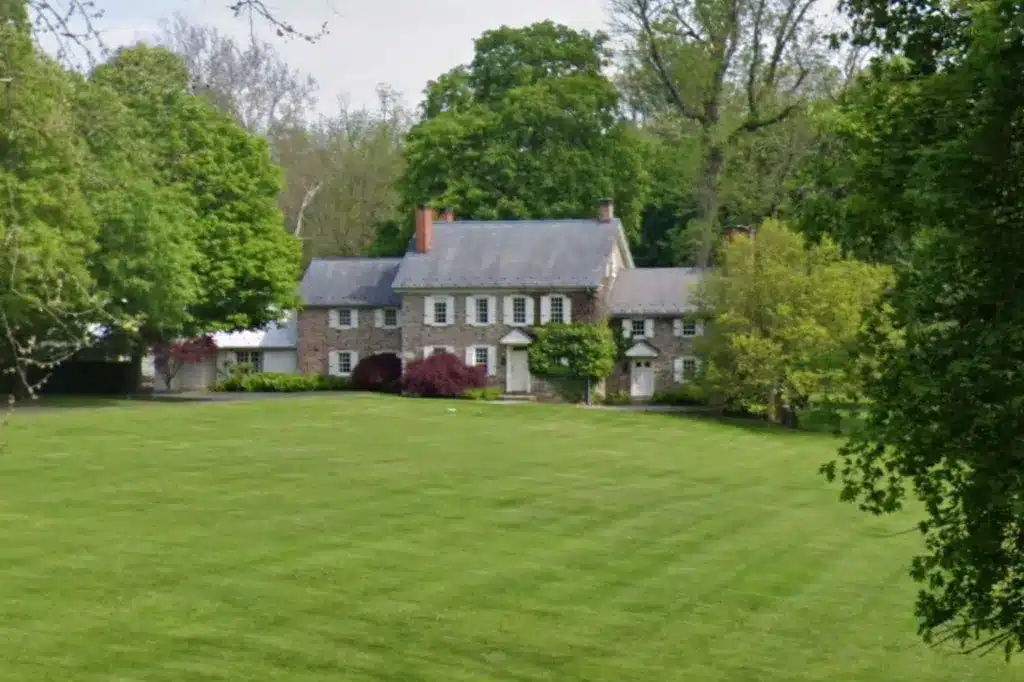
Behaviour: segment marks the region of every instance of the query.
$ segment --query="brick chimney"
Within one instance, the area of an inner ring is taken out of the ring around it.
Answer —
[[[614,204],[612,199],[608,198],[604,198],[599,201],[599,209],[598,218],[600,222],[611,222],[614,218]]]
[[[441,221],[449,223],[455,222],[455,213],[454,209],[450,208],[446,208],[441,215]]]
[[[432,247],[433,232],[434,224],[434,211],[425,204],[420,204],[416,210],[416,225],[415,229],[416,251],[419,253],[426,253],[430,251]]]

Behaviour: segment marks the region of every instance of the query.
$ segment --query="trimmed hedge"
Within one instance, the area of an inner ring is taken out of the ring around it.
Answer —
[[[471,400],[488,401],[496,401],[502,396],[503,392],[500,388],[492,387],[486,388],[476,388],[470,389],[464,393],[461,397]]]
[[[351,390],[352,386],[350,381],[345,378],[316,375],[283,374],[267,373],[237,373],[216,385],[215,390],[221,392],[276,392],[287,393],[298,392]]]
[[[458,357],[452,354],[445,353],[435,355],[409,363],[402,379],[402,390],[405,395],[421,397],[459,398],[471,390],[486,388],[487,384],[485,367],[469,367]]]
[[[354,390],[377,392],[395,393],[399,392],[401,387],[402,367],[401,359],[395,353],[382,353],[365,357],[360,360],[352,372],[351,381]]]

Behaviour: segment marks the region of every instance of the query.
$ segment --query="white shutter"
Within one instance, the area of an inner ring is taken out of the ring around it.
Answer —
[[[425,346],[423,349],[423,357],[426,358],[430,357],[433,353],[434,347],[432,346]]]
[[[384,309],[377,309],[374,311],[375,317],[375,327],[379,328],[384,326]]]
[[[339,310],[335,309],[329,309],[329,327],[336,329],[340,327],[340,317]]]
[[[644,320],[644,334],[646,338],[651,339],[654,337],[654,326],[655,320],[649,318]]]
[[[328,371],[329,376],[337,376],[340,372],[339,351],[330,351],[328,355],[329,364]]]
[[[673,319],[673,332],[674,336],[679,337],[683,336],[683,321],[681,318]]]
[[[532,295],[531,296],[526,297],[526,324],[531,326],[535,324],[535,312],[534,307],[535,301]]]
[[[359,358],[358,356],[358,352],[354,351],[350,351],[350,372],[354,370],[358,363]]]
[[[675,358],[673,361],[673,378],[676,383],[683,383],[684,378],[683,375],[683,358]]]
[[[564,321],[567,325],[572,322],[571,302],[570,296],[562,296],[564,316]]]
[[[455,296],[448,296],[445,298],[446,302],[446,325],[451,325],[455,323],[455,316],[456,310],[455,303],[456,299]]]
[[[494,376],[495,372],[496,358],[496,348],[493,346],[488,346],[488,350],[487,373],[488,376]]]
[[[433,326],[435,325],[434,318],[434,314],[433,297],[429,296],[424,296],[424,325]]]
[[[350,328],[358,328],[358,316],[359,310],[354,308],[350,310]]]
[[[628,317],[622,320],[622,326],[623,336],[627,339],[631,337],[632,326],[631,325],[631,321]]]
[[[704,334],[704,322],[699,320],[696,324],[696,335],[700,336]]]
[[[541,301],[540,312],[540,324],[543,325],[550,323],[550,312],[551,298],[549,295],[541,296],[540,303]]]
[[[474,365],[473,364],[475,350],[476,349],[472,346],[466,348],[465,355],[465,364],[470,367]]]
[[[505,296],[503,300],[504,314],[504,323],[507,325],[513,325],[513,297],[509,296]]]
[[[476,315],[475,296],[465,296],[465,319],[467,324],[475,326],[477,324]]]
[[[494,324],[497,319],[498,315],[497,304],[497,296],[490,296],[488,299],[488,313],[489,317],[485,324]]]

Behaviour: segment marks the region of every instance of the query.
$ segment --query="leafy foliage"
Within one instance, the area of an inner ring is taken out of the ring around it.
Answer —
[[[453,398],[464,396],[468,390],[485,388],[487,384],[485,367],[469,367],[458,357],[449,353],[440,353],[408,363],[402,379],[402,390],[405,395],[420,397]]]
[[[856,354],[855,340],[865,311],[878,300],[890,281],[889,269],[843,258],[837,246],[828,240],[806,249],[803,238],[778,221],[766,221],[753,240],[745,236],[737,237],[724,248],[721,267],[704,281],[699,296],[703,314],[714,319],[709,337],[699,350],[705,359],[702,380],[713,403],[724,405],[733,402],[754,413],[795,425],[795,415],[813,399],[823,400],[845,399],[855,388],[848,368]]]
[[[380,353],[361,358],[351,374],[351,385],[357,390],[379,392],[398,392],[400,388],[400,382],[402,374],[402,361],[395,353]]]
[[[529,347],[530,368],[535,375],[547,377],[568,377],[595,380],[603,379],[613,372],[618,352],[615,335],[607,325],[593,325],[575,323],[567,325],[553,324],[534,329],[535,340]]]
[[[351,383],[347,378],[318,375],[309,375],[262,373],[238,372],[216,385],[215,390],[222,392],[248,392],[253,393],[268,392],[291,393],[318,391],[334,391],[351,390]]]
[[[647,186],[638,136],[621,120],[618,91],[601,71],[610,62],[606,35],[579,32],[548,21],[520,29],[504,28],[486,32],[477,40],[473,64],[458,68],[427,85],[424,120],[412,129],[406,141],[407,168],[401,185],[407,205],[428,202],[455,209],[460,217],[470,219],[580,218],[594,216],[598,197],[613,197],[627,231],[635,236]]]
[[[842,479],[842,497],[877,515],[899,510],[911,492],[924,504],[925,518],[919,525],[925,548],[914,561],[911,574],[920,584],[916,614],[926,641],[954,641],[967,651],[1000,647],[1009,655],[1024,648],[1024,532],[1020,523],[1024,515],[1024,403],[1024,299],[1019,295],[1024,249],[1019,233],[1024,217],[1024,146],[1024,49],[1021,38],[1021,4],[1000,0],[904,3],[857,0],[849,2],[857,40],[896,55],[878,68],[844,113],[861,128],[848,138],[857,163],[842,168],[849,178],[848,204],[868,207],[878,215],[866,230],[842,214],[834,223],[837,238],[845,243],[877,245],[888,230],[901,230],[896,285],[864,336],[874,352],[861,370],[870,407],[863,426],[824,472]],[[916,217],[908,226],[897,225],[902,214]],[[870,111],[869,102],[885,104]]]

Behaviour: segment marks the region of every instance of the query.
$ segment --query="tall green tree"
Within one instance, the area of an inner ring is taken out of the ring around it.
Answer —
[[[78,83],[51,60],[35,51],[24,1],[7,0],[0,4],[0,130],[5,131],[0,142],[0,375],[24,387],[26,374],[60,359],[54,348],[79,347],[89,323],[96,322],[106,301],[91,275],[89,264],[94,252],[98,226],[90,209],[83,182],[90,172],[88,150],[77,130],[75,103]]]
[[[691,244],[693,262],[700,267],[710,264],[721,233],[725,195],[736,187],[725,181],[730,160],[740,155],[756,162],[766,147],[775,146],[775,158],[788,148],[787,142],[771,144],[783,136],[771,131],[796,117],[809,100],[825,69],[822,46],[812,18],[816,0],[616,0],[613,4],[616,20],[626,36],[631,101],[642,103],[646,116],[670,113],[686,122],[699,142],[701,159],[693,197],[695,216],[684,228],[689,234],[675,238],[677,242]],[[774,158],[767,162],[774,172],[787,161]]]
[[[618,90],[602,72],[611,59],[605,34],[580,32],[548,21],[521,28],[502,28],[484,33],[477,41],[473,63],[457,68],[427,85],[423,109],[424,119],[412,129],[406,141],[406,171],[401,185],[407,205],[426,201],[455,209],[460,217],[477,219],[589,217],[594,214],[598,197],[614,197],[620,218],[635,237],[647,186],[638,136],[622,118]]]
[[[911,574],[920,584],[916,611],[922,635],[930,642],[950,640],[969,650],[1001,647],[1009,655],[1024,648],[1024,440],[1024,299],[1019,295],[1024,253],[1019,227],[1024,223],[1024,6],[1008,0],[930,1],[915,3],[850,0],[846,6],[854,20],[853,40],[882,50],[884,57],[861,99],[850,103],[849,118],[860,127],[844,138],[857,163],[838,167],[836,180],[847,196],[847,209],[833,223],[837,239],[882,257],[893,232],[900,249],[897,284],[865,341],[873,353],[864,376],[871,409],[865,428],[824,471],[842,479],[842,497],[875,514],[895,512],[911,494],[923,503],[923,550],[913,561]],[[864,109],[873,101],[884,104],[878,111]],[[868,205],[878,214],[875,220],[865,213]],[[899,226],[899,216],[911,218],[907,225]]]
[[[865,313],[877,302],[890,281],[890,269],[844,258],[837,246],[827,239],[807,249],[803,237],[780,222],[766,221],[753,240],[741,235],[723,247],[721,266],[702,283],[698,297],[704,315],[714,321],[700,350],[705,362],[702,380],[714,402],[738,404],[773,421],[796,425],[799,412],[813,400],[847,402],[855,390],[849,370],[856,356],[856,340]]]
[[[281,187],[281,174],[272,162],[266,141],[245,131],[236,121],[189,91],[189,75],[181,58],[164,49],[141,46],[123,50],[93,73],[94,84],[116,93],[138,120],[134,132],[149,140],[158,175],[157,184],[168,198],[173,196],[178,230],[182,223],[191,224],[191,240],[177,239],[178,250],[167,255],[180,265],[190,263],[195,283],[182,333],[260,327],[294,304],[301,248],[283,228],[283,217],[277,203]]]

